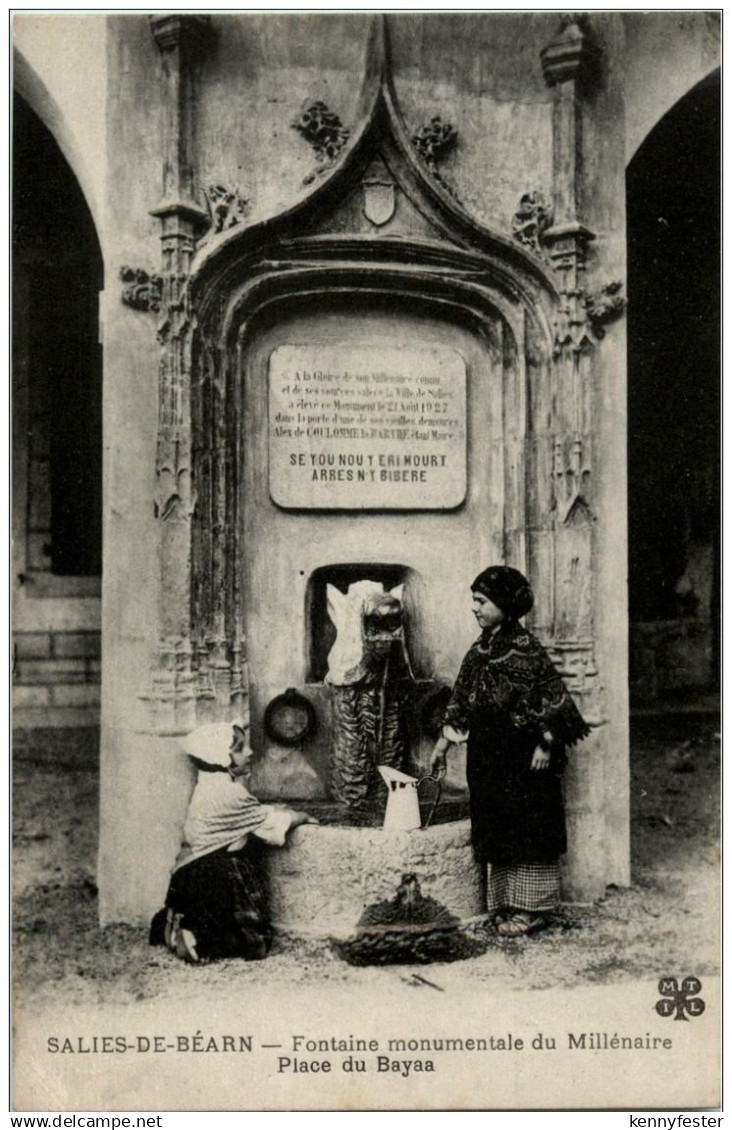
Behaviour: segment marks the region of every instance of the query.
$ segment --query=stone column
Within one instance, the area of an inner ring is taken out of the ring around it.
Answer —
[[[553,192],[552,223],[542,237],[559,280],[560,303],[555,322],[554,356],[555,360],[551,478],[554,537],[554,570],[552,636],[557,660],[576,693],[584,697],[591,692],[587,680],[596,673],[593,655],[591,463],[592,414],[589,352],[594,344],[589,323],[584,279],[587,245],[595,236],[579,219],[582,171],[582,136],[579,100],[582,84],[590,80],[599,63],[599,53],[573,16],[565,18],[559,36],[541,54],[544,77],[553,92]],[[584,709],[596,709],[596,704],[582,703]]]
[[[566,884],[570,897],[596,897],[607,882],[603,864],[605,841],[604,719],[601,687],[595,656],[595,537],[594,532],[592,442],[597,425],[592,402],[592,353],[596,344],[589,316],[585,276],[588,244],[596,237],[581,221],[583,176],[582,163],[582,91],[598,71],[599,55],[579,17],[565,17],[560,33],[540,55],[544,77],[553,93],[553,193],[551,226],[543,233],[543,242],[558,279],[559,300],[554,326],[549,469],[550,479],[552,602],[550,651],[587,720],[597,728],[569,764],[567,807],[570,840]]]
[[[195,493],[192,482],[190,387],[191,349],[191,325],[187,286],[196,237],[209,225],[208,211],[200,206],[195,197],[193,166],[194,110],[192,70],[207,40],[208,16],[174,14],[150,16],[150,28],[161,54],[166,90],[166,119],[162,201],[150,213],[160,219],[162,254],[162,291],[158,337],[160,343],[158,427],[155,512],[158,524],[159,602],[159,633],[156,664],[148,697],[154,731],[172,733],[189,730],[196,720],[195,678],[191,634],[191,538]]]

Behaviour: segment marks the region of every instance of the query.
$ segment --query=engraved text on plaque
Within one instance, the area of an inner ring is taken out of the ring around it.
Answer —
[[[317,345],[281,346],[272,353],[269,363],[269,479],[271,499],[281,507],[312,509],[452,509],[464,502],[466,490],[466,364],[459,352],[444,346],[401,348],[370,344],[343,348]]]

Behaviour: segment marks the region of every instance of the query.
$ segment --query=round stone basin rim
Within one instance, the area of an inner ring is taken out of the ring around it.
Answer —
[[[413,829],[388,829],[380,825],[368,825],[325,823],[300,825],[288,834],[288,845],[293,846],[304,838],[329,834],[351,837],[355,836],[368,838],[373,836],[396,837],[410,837],[427,836],[438,838],[442,835],[449,835],[462,828],[470,829],[470,819],[455,820]]]

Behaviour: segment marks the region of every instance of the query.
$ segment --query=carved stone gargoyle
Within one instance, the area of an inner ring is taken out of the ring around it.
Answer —
[[[380,582],[362,580],[351,585],[345,594],[331,584],[327,588],[328,613],[338,633],[330,655],[326,681],[333,689],[333,738],[331,772],[331,792],[334,798],[351,809],[366,808],[378,788],[377,764],[402,769],[407,756],[404,720],[408,680],[412,677],[405,642],[404,625],[403,584],[386,593]]]

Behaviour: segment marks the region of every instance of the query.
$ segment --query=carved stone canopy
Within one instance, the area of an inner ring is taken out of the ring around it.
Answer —
[[[160,699],[184,706],[222,712],[246,701],[247,675],[241,588],[246,565],[242,531],[243,360],[259,326],[287,312],[373,304],[420,313],[468,329],[490,352],[511,426],[502,449],[504,552],[509,563],[526,569],[529,531],[554,520],[549,504],[537,509],[547,487],[543,466],[527,456],[531,418],[527,406],[541,399],[543,427],[574,433],[578,427],[568,421],[576,407],[556,411],[566,388],[581,388],[571,372],[560,386],[556,370],[566,363],[555,351],[554,323],[564,298],[553,268],[510,236],[489,229],[460,205],[417,151],[398,106],[390,74],[382,21],[377,19],[374,54],[362,103],[366,108],[336,162],[293,207],[263,222],[222,224],[220,232],[194,249],[187,280],[171,276],[161,323],[172,328],[162,337],[158,471],[163,493],[158,500],[168,629],[160,649]],[[549,632],[564,613],[547,610],[543,623]],[[564,527],[564,536],[585,538],[585,530]],[[551,467],[551,435],[541,437]],[[187,628],[182,629],[183,608],[189,608]]]
[[[257,225],[238,224],[198,250],[192,265],[191,290],[202,326],[206,324],[213,293],[224,283],[230,289],[234,276],[251,275],[253,263],[267,259],[266,247],[279,248],[275,257],[282,262],[284,241],[288,257],[317,259],[315,241],[329,239],[329,251],[322,244],[323,257],[331,264],[344,257],[354,262],[374,261],[374,252],[363,243],[363,230],[378,238],[379,256],[387,273],[405,270],[410,262],[417,268],[418,260],[442,255],[444,263],[459,261],[462,269],[474,277],[490,275],[496,291],[510,302],[523,300],[548,327],[558,291],[552,275],[508,235],[493,231],[464,209],[433,167],[439,152],[455,144],[456,129],[436,115],[427,129],[414,136],[403,120],[393,87],[384,17],[374,19],[366,84],[361,101],[366,108],[358,124],[348,131],[322,106],[315,117],[317,128],[326,115],[336,133],[337,162],[328,160],[324,176],[318,176],[306,197],[286,211]],[[329,227],[329,218],[335,216],[352,195],[357,208],[342,215],[362,214],[372,228],[350,229],[360,242],[346,253],[349,219]],[[401,203],[411,216],[399,226]],[[400,245],[386,245],[391,232],[399,237]],[[341,233],[337,251],[332,231]],[[301,122],[293,124],[309,137]]]

